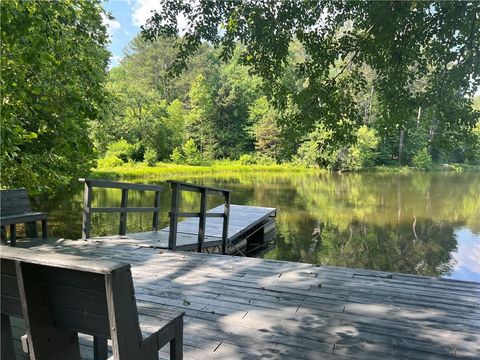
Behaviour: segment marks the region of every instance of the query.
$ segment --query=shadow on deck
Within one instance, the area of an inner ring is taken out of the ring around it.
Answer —
[[[46,243],[39,240],[19,243],[20,247],[31,247],[39,251],[67,253],[131,263],[139,312],[146,315],[153,306],[164,305],[185,310],[185,359],[347,359],[476,359],[480,357],[480,310],[478,306],[480,284],[474,283],[383,272],[331,267],[280,261],[144,248],[128,244],[62,240]],[[83,339],[84,358],[88,358],[91,345],[88,339]],[[162,351],[161,358],[167,358],[168,354]]]

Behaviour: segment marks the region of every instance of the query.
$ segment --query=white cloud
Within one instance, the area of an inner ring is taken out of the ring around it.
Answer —
[[[115,19],[109,19],[104,13],[101,14],[103,23],[107,28],[109,35],[112,36],[113,32],[119,29],[120,29],[121,25],[120,22]]]
[[[109,60],[109,63],[108,68],[110,69],[119,65],[122,59],[123,58],[117,55],[113,54],[112,55]]]
[[[160,11],[162,8],[162,0],[137,0],[135,5],[132,8],[132,21],[135,26],[140,26],[145,25],[147,21],[152,15],[152,10]],[[187,24],[187,19],[183,16],[178,16],[178,24],[180,33],[183,33],[185,28]]]
[[[145,24],[148,18],[150,18],[153,10],[157,10],[157,11],[161,10],[162,6],[161,1],[157,0],[137,0],[136,4],[132,7],[133,12],[132,16],[133,24],[137,26],[140,26]]]

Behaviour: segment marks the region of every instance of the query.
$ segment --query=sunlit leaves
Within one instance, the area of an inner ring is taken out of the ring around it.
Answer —
[[[97,118],[105,100],[103,85],[109,54],[105,47],[108,41],[106,30],[101,17],[103,10],[99,1],[74,0],[58,2],[8,0],[1,2],[2,72],[1,84],[2,102],[2,186],[10,187],[27,186],[30,192],[49,192],[61,185],[66,185],[73,179],[86,173],[93,164],[94,154],[91,142],[88,137],[87,122]]]
[[[312,129],[318,117],[330,128],[335,130],[335,137],[341,141],[351,141],[351,131],[361,124],[355,112],[356,102],[351,90],[359,92],[365,85],[357,68],[366,64],[377,72],[375,86],[379,94],[379,104],[383,106],[390,124],[403,126],[408,117],[412,117],[419,104],[432,104],[443,98],[446,89],[453,89],[463,96],[471,96],[480,84],[480,63],[473,60],[479,57],[480,21],[480,3],[472,1],[458,2],[432,1],[328,1],[324,2],[302,1],[271,1],[255,0],[238,2],[210,1],[195,2],[171,0],[162,2],[162,10],[154,15],[143,28],[144,38],[153,40],[166,34],[177,34],[177,19],[179,15],[186,17],[188,22],[184,38],[179,40],[178,54],[170,69],[177,75],[187,66],[187,61],[204,40],[221,49],[220,59],[227,60],[232,58],[237,41],[243,44],[240,61],[250,67],[252,73],[261,76],[268,95],[273,96],[280,107],[286,104],[287,94],[298,106],[301,116],[290,121],[301,122],[306,129]],[[297,76],[305,79],[303,88],[293,91],[282,83],[289,57],[289,46],[295,40],[299,41],[305,52],[304,60],[294,65]],[[421,92],[412,92],[413,81],[428,75],[426,85]],[[330,71],[339,61],[344,63],[338,75],[332,75]],[[461,118],[469,126],[473,125],[467,119]]]

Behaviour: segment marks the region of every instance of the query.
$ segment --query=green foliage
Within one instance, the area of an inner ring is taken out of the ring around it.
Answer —
[[[239,163],[243,165],[251,165],[256,163],[256,160],[254,155],[250,154],[244,154],[240,156]]]
[[[112,168],[120,166],[122,166],[125,162],[117,156],[113,155],[109,155],[105,157],[98,160],[97,165],[98,168]]]
[[[2,95],[1,136],[2,141],[1,154],[2,171],[1,185],[5,187],[27,187],[30,193],[39,192],[53,192],[58,186],[67,185],[80,176],[85,176],[94,164],[95,153],[88,135],[88,123],[103,116],[107,99],[104,87],[109,54],[106,48],[108,41],[107,31],[102,22],[103,9],[100,0],[82,0],[57,2],[8,0],[1,2],[1,74],[0,91]]]
[[[180,164],[184,163],[185,159],[184,155],[181,149],[182,148],[176,147],[173,151],[171,156],[171,160],[176,164]]]
[[[214,158],[216,147],[216,143],[214,139],[214,120],[216,116],[213,96],[211,86],[203,75],[199,74],[196,78],[189,92],[189,96],[191,109],[187,117],[187,136],[191,137],[187,142],[191,140],[193,145],[198,144],[199,150],[203,157],[209,159]]]
[[[201,155],[197,148],[193,139],[190,139],[186,141],[186,142],[182,147],[182,151],[185,159],[185,163],[189,165],[200,165],[201,161]]]
[[[270,105],[265,96],[257,99],[249,109],[249,119],[252,124],[251,132],[255,139],[255,149],[261,154],[274,159],[279,159],[281,155],[281,148],[282,144],[281,139],[281,133],[277,123],[279,116],[278,112]]]
[[[424,148],[417,152],[414,156],[412,162],[414,167],[427,170],[431,168],[433,164],[431,155],[429,154],[428,150]]]
[[[371,129],[364,125],[358,129],[355,145],[348,146],[340,146],[333,141],[333,135],[331,130],[327,130],[323,124],[319,124],[313,132],[309,134],[308,138],[300,147],[298,151],[296,160],[307,165],[318,165],[322,167],[334,170],[357,170],[374,165],[377,155],[376,151],[379,143],[379,139],[375,130]]]
[[[333,168],[335,164],[338,153],[338,149],[336,145],[334,145],[332,141],[333,137],[333,132],[325,128],[324,124],[318,124],[315,128],[315,130],[308,134],[307,139],[300,146],[297,153],[297,160],[306,164],[307,165],[318,165],[324,168]]]
[[[144,161],[150,166],[154,166],[158,160],[158,156],[157,152],[154,149],[148,148],[145,150],[144,157]]]
[[[472,135],[473,141],[472,139],[471,154],[471,161],[474,162],[480,163],[480,120],[479,120],[476,125],[475,127],[472,131]]]
[[[124,162],[132,161],[135,150],[135,145],[128,143],[126,140],[122,139],[116,142],[115,142],[108,145],[106,153],[106,157],[116,157],[120,159]]]
[[[343,142],[350,139],[361,122],[357,107],[359,98],[357,94],[368,89],[364,68],[369,67],[376,76],[374,82],[377,101],[390,128],[402,129],[414,117],[419,105],[438,108],[432,127],[448,131],[453,127],[460,133],[467,131],[472,124],[470,116],[466,116],[464,102],[452,99],[472,96],[480,84],[480,70],[475,60],[479,55],[480,26],[475,22],[480,6],[479,2],[411,1],[386,2],[350,1],[323,2],[287,1],[280,2],[250,1],[247,6],[242,2],[201,2],[193,4],[188,0],[165,0],[161,10],[155,12],[142,29],[145,39],[153,40],[178,34],[177,16],[186,17],[188,25],[184,37],[178,39],[177,54],[170,66],[171,74],[178,74],[187,67],[187,61],[204,42],[213,44],[219,50],[218,57],[226,62],[236,56],[237,40],[242,45],[238,58],[241,63],[250,67],[250,72],[261,77],[267,94],[274,97],[281,110],[289,98],[298,106],[301,116],[294,118],[297,128],[303,128],[303,135],[313,129],[319,117],[326,128],[332,130],[336,140]],[[296,39],[303,54],[293,59],[293,72],[287,64],[292,61],[290,49]],[[284,79],[293,73],[301,86],[295,86]],[[449,116],[460,109],[462,116]]]
[[[355,153],[354,157],[355,159],[354,161],[355,165],[350,168],[356,170],[367,167],[371,167],[375,165],[375,161],[378,155],[377,150],[380,140],[376,131],[367,127],[365,124],[358,129],[357,136],[357,140],[356,144],[351,147],[351,154]]]
[[[471,130],[478,117],[472,109],[471,88],[476,81],[464,81],[466,72],[473,74],[470,63],[446,68],[438,60],[446,55],[432,45],[437,39],[422,48],[416,43],[396,41],[406,35],[400,27],[383,18],[372,24],[378,13],[388,13],[406,26],[409,34],[423,37],[424,21],[439,21],[434,31],[443,36],[451,24],[431,14],[417,13],[431,8],[414,2],[409,8],[403,4],[336,3],[332,6],[344,14],[330,14],[317,38],[303,33],[311,30],[302,22],[298,23],[300,37],[291,35],[287,19],[303,18],[303,11],[311,11],[309,4],[297,3],[272,28],[281,26],[286,38],[272,39],[267,19],[277,16],[269,10],[272,6],[282,11],[285,3],[254,2],[248,5],[265,12],[265,18],[255,18],[243,29],[231,29],[239,38],[223,43],[225,33],[218,34],[220,43],[225,47],[215,48],[215,41],[199,43],[185,52],[198,39],[169,33],[170,37],[147,41],[138,36],[132,41],[121,64],[110,72],[108,86],[114,105],[104,111],[102,121],[91,121],[91,136],[100,155],[105,154],[107,145],[123,138],[136,146],[133,161],[144,161],[146,148],[155,150],[159,161],[187,162],[183,148],[188,138],[192,139],[198,151],[189,161],[197,163],[219,159],[234,159],[261,164],[292,161],[340,171],[361,169],[381,165],[411,165],[415,154],[426,147],[435,162],[476,162],[476,137]],[[219,9],[220,19],[227,7],[243,13],[244,9],[238,4],[198,3],[192,9]],[[439,17],[458,14],[463,5],[454,4],[447,12],[446,5],[434,3]],[[188,57],[190,65],[174,79],[169,72]],[[284,44],[280,47],[259,48],[258,40],[265,45],[265,39],[257,39],[259,29],[264,29],[268,44]],[[255,24],[251,39],[242,37],[251,24]],[[280,68],[273,71],[281,52],[285,55]],[[462,22],[459,37],[452,41],[461,43],[465,28]],[[176,7],[181,2],[166,1],[166,7]],[[396,51],[400,51],[404,59],[395,61]],[[404,17],[410,15],[420,23],[412,23]],[[181,59],[176,57],[178,50],[187,57]],[[380,58],[374,49],[384,52]],[[371,14],[373,19],[362,18]],[[366,38],[359,42],[358,36]]]

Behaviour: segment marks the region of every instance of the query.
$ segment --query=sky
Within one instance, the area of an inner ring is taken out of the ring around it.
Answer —
[[[151,10],[160,8],[161,4],[161,0],[111,0],[103,2],[104,9],[116,19],[110,20],[105,18],[104,21],[108,28],[111,42],[108,47],[112,54],[110,61],[110,67],[116,66],[124,55],[125,48],[128,44],[140,31],[140,26],[144,24],[151,14]]]

